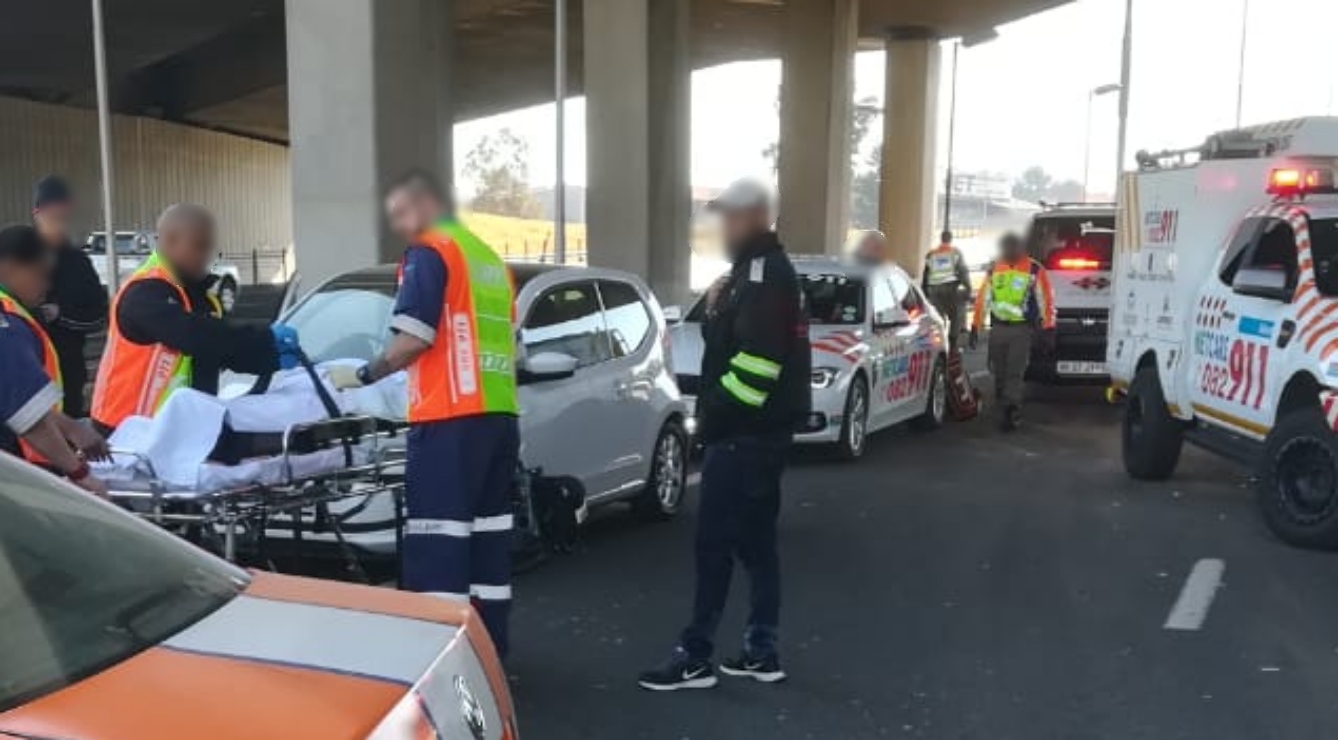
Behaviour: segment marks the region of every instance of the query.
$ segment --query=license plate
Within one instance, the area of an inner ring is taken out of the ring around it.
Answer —
[[[1058,373],[1062,375],[1106,375],[1108,372],[1106,364],[1102,362],[1058,362],[1057,367]]]

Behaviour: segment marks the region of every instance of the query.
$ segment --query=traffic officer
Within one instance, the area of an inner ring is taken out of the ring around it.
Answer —
[[[953,232],[945,230],[941,235],[941,243],[929,252],[926,258],[922,281],[922,286],[930,302],[944,319],[949,322],[950,348],[958,350],[962,334],[965,330],[965,304],[970,300],[971,284],[969,271],[962,253],[952,244]]]
[[[199,205],[174,205],[165,210],[157,221],[158,248],[124,284],[112,304],[107,342],[96,380],[91,416],[104,431],[114,430],[129,416],[153,416],[176,389],[189,388],[216,395],[220,371],[226,369],[258,376],[297,366],[300,351],[296,331],[287,326],[254,326],[223,319],[219,302],[208,290],[211,283],[210,266],[215,258],[215,223],[211,214]]]
[[[1001,238],[999,257],[991,267],[976,298],[969,346],[975,348],[987,314],[991,325],[988,352],[988,363],[995,382],[996,398],[1001,410],[1001,425],[1006,432],[1020,426],[1025,374],[1030,357],[1033,332],[1040,330],[1040,341],[1053,345],[1056,314],[1053,290],[1046,270],[1039,262],[1027,256],[1023,241],[1014,233]]]
[[[56,351],[42,324],[28,308],[39,304],[48,289],[51,256],[32,227],[16,226],[0,230],[0,420],[0,449],[68,477],[73,483],[101,497],[107,494],[106,484],[90,473],[87,459],[99,460],[108,456],[105,441],[88,426],[74,420],[62,413],[61,373]]]
[[[55,258],[49,291],[40,307],[40,312],[58,354],[64,389],[64,412],[77,418],[86,416],[85,387],[89,378],[84,346],[89,335],[103,330],[108,314],[107,292],[86,253],[71,240],[71,222],[75,207],[73,191],[62,178],[52,175],[39,180],[34,189],[32,218],[35,228]],[[107,264],[115,264],[110,256]]]
[[[719,665],[723,673],[770,683],[785,679],[777,651],[780,599],[780,573],[777,549],[777,521],[781,500],[781,477],[793,434],[801,426],[810,411],[811,367],[807,317],[797,274],[773,230],[768,187],[748,179],[731,185],[710,206],[722,216],[730,271],[709,293],[703,333],[702,387],[697,410],[705,453],[695,545],[696,585],[692,618],[667,662],[640,675],[639,686],[653,691],[713,687],[717,681],[712,659],[714,639],[725,607],[735,558],[743,565],[751,581],[752,595],[742,654]]]
[[[847,252],[853,260],[861,264],[869,266],[881,266],[890,261],[889,244],[884,234],[876,230],[867,230],[856,233],[848,243]]]
[[[382,355],[358,369],[332,368],[328,377],[339,390],[370,384],[400,370],[407,370],[409,396],[406,481],[407,513],[402,558],[402,583],[407,589],[475,603],[501,656],[509,651],[510,552],[513,521],[511,495],[519,463],[518,407],[515,372],[514,291],[509,270],[497,254],[456,220],[446,195],[429,175],[412,172],[392,187],[385,201],[392,229],[409,244],[403,256],[399,289],[391,325],[393,335]]]

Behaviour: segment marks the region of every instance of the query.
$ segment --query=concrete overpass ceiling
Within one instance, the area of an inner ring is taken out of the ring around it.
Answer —
[[[282,0],[105,0],[114,107],[121,112],[159,117],[277,141],[287,140],[287,71]],[[456,114],[464,120],[548,101],[552,92],[553,0],[456,0]],[[88,107],[93,104],[93,73],[88,0],[45,0],[15,3],[0,31],[0,94]],[[778,57],[784,0],[692,0],[692,66],[700,68],[728,62]],[[1068,0],[862,0],[861,36],[878,39],[893,28],[923,28],[945,37],[970,34],[1059,5]],[[582,0],[570,0],[570,92],[580,95],[583,57]]]

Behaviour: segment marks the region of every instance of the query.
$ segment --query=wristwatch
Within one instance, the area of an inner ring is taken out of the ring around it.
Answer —
[[[72,482],[77,483],[87,478],[91,475],[91,470],[89,464],[85,461],[81,460],[78,467],[68,473],[66,477]]]
[[[356,370],[356,378],[363,386],[367,386],[373,383],[369,370],[370,364],[365,364]]]

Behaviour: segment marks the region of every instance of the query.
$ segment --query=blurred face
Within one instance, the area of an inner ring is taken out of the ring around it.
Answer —
[[[721,212],[720,216],[726,248],[730,257],[735,258],[742,255],[744,248],[758,235],[769,230],[769,215],[766,208],[753,208]]]
[[[51,264],[48,260],[27,265],[15,262],[0,264],[0,282],[16,298],[28,307],[35,307],[45,302],[49,286]]]
[[[405,187],[394,190],[387,196],[386,203],[387,215],[391,230],[402,242],[409,243],[414,241],[431,227],[441,217],[442,207],[431,195],[414,189]]]
[[[34,210],[34,224],[39,233],[50,243],[57,240],[64,240],[69,236],[74,209],[73,202],[64,202],[48,204]]]
[[[1006,259],[1010,261],[1015,261],[1021,258],[1024,254],[1023,242],[1019,239],[1013,238],[1007,238],[1001,241],[1000,250],[1001,255]]]
[[[205,219],[187,219],[172,224],[161,231],[159,235],[158,251],[180,278],[191,281],[199,281],[207,277],[211,266],[215,258],[215,228],[213,222]]]
[[[887,240],[880,234],[867,234],[860,241],[856,247],[855,254],[856,259],[869,264],[881,264],[889,260]]]

